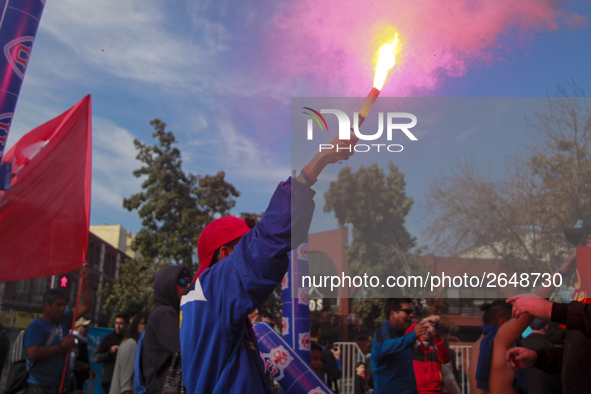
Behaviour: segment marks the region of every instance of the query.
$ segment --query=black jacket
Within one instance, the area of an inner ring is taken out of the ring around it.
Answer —
[[[180,265],[172,265],[159,270],[156,274],[154,285],[154,298],[157,306],[150,316],[145,330],[146,332],[142,350],[142,369],[147,393],[161,393],[167,370],[173,356],[180,348],[180,321],[179,316],[180,302],[176,288],[176,281],[182,271],[186,272],[187,276],[191,277],[188,268]]]
[[[579,302],[572,302],[568,304],[553,303],[551,320],[566,325],[568,331],[565,345],[561,347],[547,347],[537,350],[538,359],[535,366],[548,373],[558,373],[562,371],[563,394],[587,392],[591,386],[591,344],[591,305],[583,304]]]

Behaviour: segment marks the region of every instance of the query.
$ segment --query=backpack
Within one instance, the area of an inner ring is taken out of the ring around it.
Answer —
[[[186,394],[186,389],[182,377],[182,358],[180,350],[175,353],[172,359],[170,366],[167,373],[162,391],[162,394]]]
[[[11,363],[8,377],[6,383],[4,394],[12,394],[21,392],[27,388],[27,381],[29,377],[29,368],[35,363],[34,361],[27,367],[26,360],[26,354],[24,346],[24,338],[25,330],[22,330],[17,337],[13,345],[10,360]],[[56,334],[58,325],[56,324],[53,328],[50,336],[44,345],[49,347]]]

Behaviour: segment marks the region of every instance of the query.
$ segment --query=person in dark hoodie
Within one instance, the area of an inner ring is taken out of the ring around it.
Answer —
[[[142,370],[147,393],[161,393],[168,368],[173,356],[180,348],[180,340],[179,336],[180,322],[179,318],[180,300],[184,292],[191,282],[191,272],[186,266],[172,265],[159,270],[156,274],[154,285],[154,297],[157,307],[152,313],[145,329],[145,336],[142,351]]]

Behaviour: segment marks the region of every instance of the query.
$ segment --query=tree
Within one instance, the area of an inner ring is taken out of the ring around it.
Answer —
[[[375,163],[368,167],[361,166],[357,172],[352,172],[351,168],[346,167],[340,171],[336,182],[331,182],[330,188],[324,195],[326,201],[324,212],[334,211],[340,225],[353,224],[353,240],[347,250],[351,274],[365,273],[378,276],[386,274],[393,275],[402,271],[409,276],[418,256],[409,251],[416,245],[415,238],[410,235],[404,226],[406,216],[409,212],[413,203],[413,199],[406,195],[404,176],[391,161],[388,165],[389,172],[387,176]]]
[[[157,118],[149,122],[156,130],[153,137],[158,139],[158,144],[152,146],[135,139],[134,144],[139,153],[136,158],[145,164],[132,173],[137,177],[146,176],[141,192],[124,199],[123,206],[130,211],[137,210],[142,222],[142,229],[138,232],[131,249],[139,251],[144,258],[150,261],[160,260],[166,263],[183,264],[196,272],[195,251],[199,235],[205,225],[212,221],[216,215],[227,215],[235,203],[234,197],[238,197],[239,193],[233,186],[224,180],[225,175],[223,171],[213,176],[207,175],[203,177],[185,173],[182,169],[181,152],[173,146],[176,142],[175,134],[166,131],[166,124]]]
[[[156,131],[151,135],[159,141],[153,146],[134,139],[134,146],[139,152],[136,158],[144,164],[133,172],[134,176],[146,178],[142,184],[142,191],[123,200],[123,206],[130,211],[136,210],[142,221],[142,227],[136,236],[131,246],[132,250],[140,252],[141,258],[129,261],[122,265],[121,273],[114,287],[101,290],[100,295],[106,297],[104,309],[105,314],[112,315],[114,311],[122,311],[132,306],[143,305],[149,310],[153,307],[153,285],[155,273],[160,269],[170,264],[182,264],[190,268],[192,272],[196,272],[197,268],[196,248],[199,236],[204,227],[216,217],[228,214],[235,204],[235,198],[240,195],[233,185],[225,181],[225,173],[221,171],[214,175],[197,176],[182,170],[181,152],[175,147],[176,139],[173,132],[166,131],[166,124],[157,118],[150,122]]]
[[[579,220],[591,220],[591,102],[582,90],[571,80],[568,87],[558,86],[557,97],[548,99],[546,107],[538,108],[531,126],[536,137],[530,148],[532,155],[528,162],[530,172],[535,178],[538,185],[538,226],[543,229],[540,238],[540,249],[542,254],[561,259],[564,248],[573,249],[566,243],[563,232],[563,227],[571,227]]]
[[[534,118],[529,121],[532,142],[507,159],[507,166],[500,171],[489,164],[487,170],[480,170],[477,162],[472,159],[457,162],[456,166],[431,181],[428,199],[429,213],[434,219],[428,228],[428,232],[434,244],[451,254],[468,249],[485,249],[501,260],[505,266],[517,271],[536,272],[553,271],[564,258],[566,253],[572,253],[572,247],[564,240],[563,227],[573,227],[577,220],[591,218],[591,105],[589,100],[579,99],[586,94],[571,81],[568,89],[559,85],[557,97],[548,98],[546,105],[535,109]]]
[[[349,275],[365,274],[382,278],[392,275],[416,273],[420,268],[417,263],[420,250],[411,251],[416,245],[415,238],[410,235],[404,226],[406,217],[412,206],[414,200],[406,195],[404,176],[391,161],[388,165],[388,175],[375,163],[368,167],[361,166],[355,173],[348,166],[341,170],[336,181],[331,183],[329,189],[325,194],[324,212],[333,211],[340,225],[352,224],[353,241],[345,248],[348,255]],[[363,320],[366,327],[372,332],[375,327],[383,321],[383,299],[368,298],[356,304],[354,313]],[[367,289],[366,297],[383,297],[387,294],[383,288]],[[392,296],[392,288],[387,296]]]
[[[147,261],[140,259],[130,259],[121,265],[121,270],[115,286],[107,286],[99,292],[99,295],[105,297],[105,302],[103,307],[103,311],[107,316],[111,316],[110,326],[114,323],[115,310],[121,312],[133,309],[142,310],[149,313],[155,308],[155,304],[153,296],[153,284],[156,272],[166,265],[161,262]]]

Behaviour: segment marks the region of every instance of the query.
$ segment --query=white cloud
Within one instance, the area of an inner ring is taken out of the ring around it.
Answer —
[[[54,73],[66,78],[71,71],[89,66],[122,79],[159,84],[164,86],[177,88],[198,83],[204,83],[206,79],[203,70],[208,69],[205,65],[213,63],[211,58],[224,48],[220,43],[224,41],[225,34],[223,26],[209,23],[204,31],[205,39],[195,45],[189,35],[173,34],[167,23],[167,7],[163,2],[130,0],[123,1],[115,0],[87,1],[71,0],[62,0],[47,3],[40,28],[50,34],[59,43],[66,46],[75,58],[69,60],[70,68],[55,67]],[[83,73],[86,78],[89,73],[86,69]],[[69,61],[62,57],[60,63]],[[75,71],[74,76],[81,77]]]
[[[220,148],[224,150],[225,154],[222,157],[224,168],[230,166],[232,173],[237,174],[247,179],[257,180],[280,179],[284,179],[288,177],[290,173],[290,167],[274,161],[275,153],[267,151],[262,144],[256,142],[242,133],[229,121],[220,116],[217,123],[223,143]]]
[[[141,163],[135,159],[136,152],[133,146],[134,136],[128,131],[103,118],[93,117],[93,172],[92,195],[93,204],[102,204],[112,208],[122,210],[122,199],[138,192],[141,187],[141,180],[133,176],[132,171],[140,167]]]

